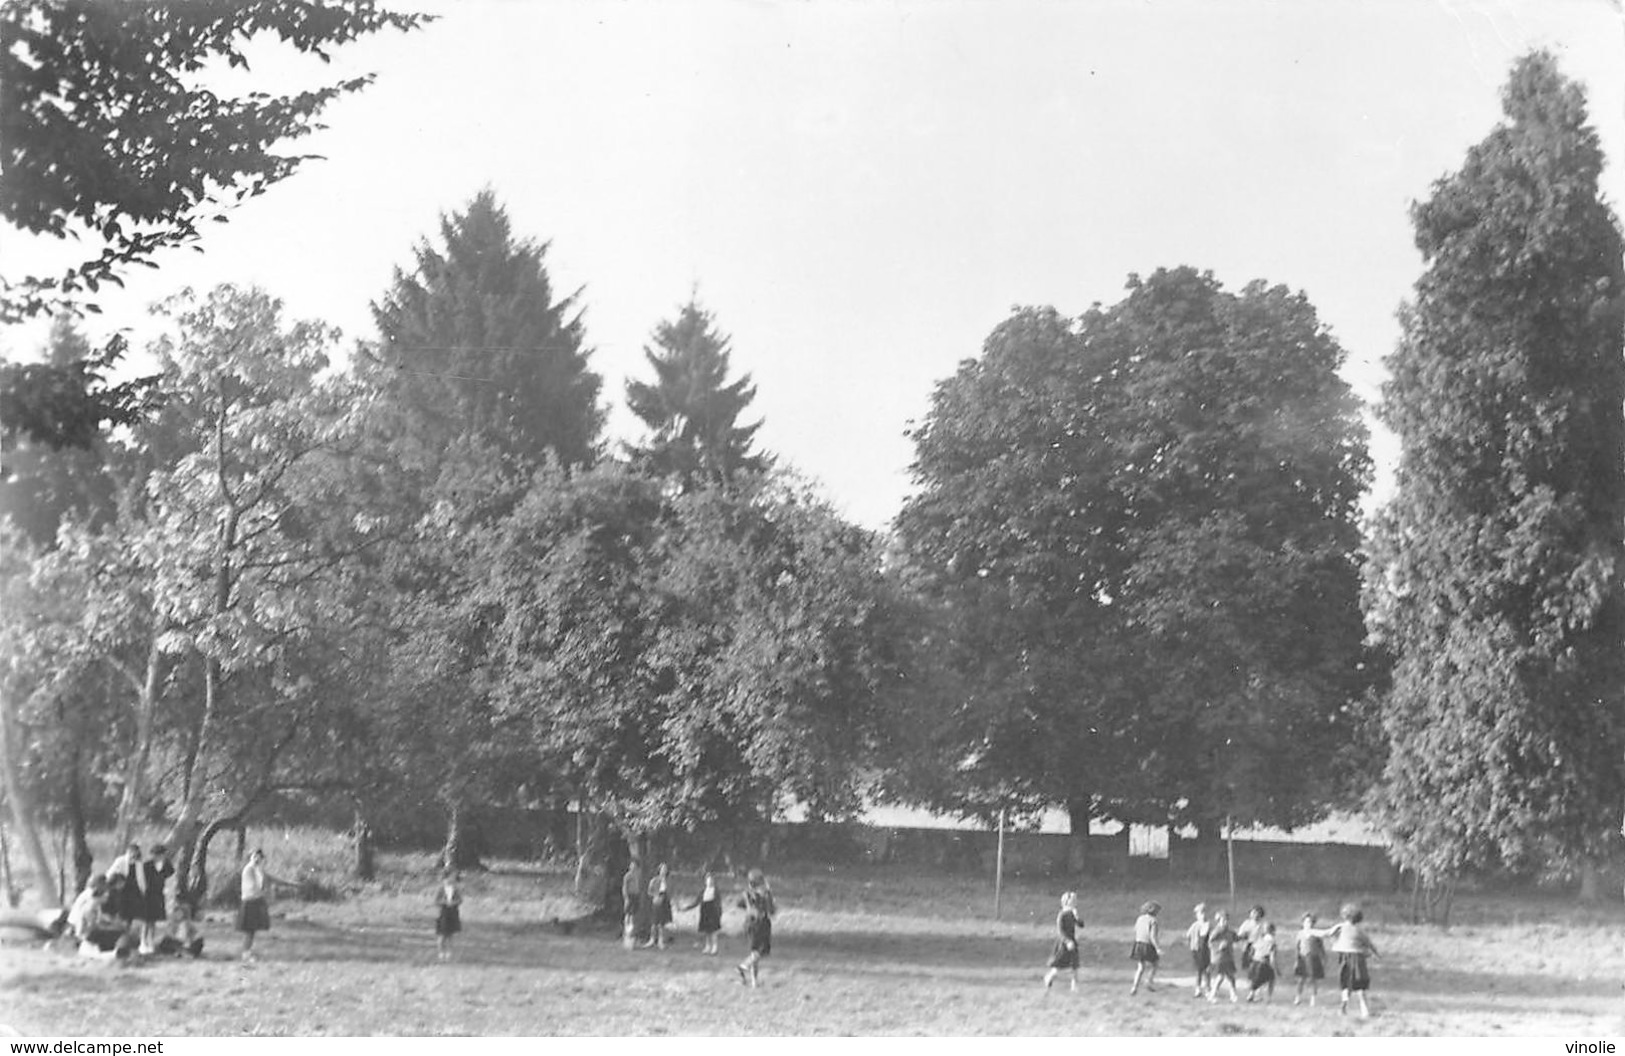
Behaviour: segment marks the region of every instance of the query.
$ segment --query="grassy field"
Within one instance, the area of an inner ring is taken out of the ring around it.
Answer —
[[[781,910],[760,990],[742,988],[733,967],[743,950],[738,912],[729,911],[722,956],[705,958],[694,946],[694,912],[679,913],[677,943],[666,951],[624,950],[614,930],[581,928],[563,934],[550,920],[572,914],[565,874],[507,862],[466,879],[463,933],[450,963],[435,961],[431,859],[384,855],[382,881],[326,902],[277,901],[255,965],[240,964],[229,909],[211,910],[206,922],[207,956],[201,961],[157,960],[128,969],[21,945],[0,949],[0,1024],[24,1035],[977,1035],[1600,1036],[1625,1031],[1625,905],[1581,907],[1571,901],[1467,897],[1448,931],[1406,925],[1400,895],[1365,892],[1326,894],[1248,888],[1240,898],[1265,903],[1284,934],[1307,909],[1329,920],[1344,896],[1360,897],[1382,957],[1374,963],[1373,1018],[1339,1015],[1335,990],[1324,990],[1320,1007],[1293,1006],[1290,966],[1272,1004],[1194,1001],[1179,940],[1194,901],[1223,902],[1215,889],[1082,887],[1083,965],[1078,993],[1041,988],[1058,885],[1018,879],[1005,887],[1003,920],[992,920],[989,879],[877,868],[792,868],[770,875]],[[1128,951],[1135,909],[1148,897],[1164,903],[1167,986],[1131,998]],[[341,854],[306,838],[266,842],[272,871],[290,879],[330,868]],[[692,876],[679,876],[681,892],[696,886]]]

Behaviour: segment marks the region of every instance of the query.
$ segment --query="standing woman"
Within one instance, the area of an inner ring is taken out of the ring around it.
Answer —
[[[771,924],[776,908],[773,896],[762,871],[758,868],[751,868],[747,875],[747,890],[738,903],[746,912],[747,933],[750,947],[746,960],[737,967],[742,983],[754,987],[759,986],[759,961],[771,952]]]
[[[1077,930],[1081,923],[1075,908],[1076,894],[1070,891],[1063,894],[1056,923],[1057,936],[1052,949],[1052,955],[1043,981],[1047,991],[1060,971],[1064,969],[1070,971],[1070,989],[1076,992],[1079,955],[1077,940]]]
[[[268,930],[271,926],[267,899],[269,886],[273,884],[291,885],[268,874],[263,868],[264,854],[263,849],[255,848],[241,872],[241,903],[237,918],[237,929],[243,933],[241,960],[251,963],[257,959],[252,950],[257,932]]]

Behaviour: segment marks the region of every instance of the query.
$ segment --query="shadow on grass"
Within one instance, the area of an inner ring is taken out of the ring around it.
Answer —
[[[60,996],[75,999],[130,990],[151,985],[151,980],[139,969],[125,969],[112,966],[93,965],[91,971],[58,969],[40,972],[18,973],[5,979],[4,989],[10,992],[48,997]],[[42,958],[50,954],[37,953]]]

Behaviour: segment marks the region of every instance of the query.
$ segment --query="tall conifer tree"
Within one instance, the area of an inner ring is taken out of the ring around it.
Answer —
[[[628,447],[634,461],[660,475],[681,479],[687,488],[704,483],[726,483],[740,473],[766,470],[771,460],[751,450],[752,438],[761,423],[739,425],[739,418],[756,394],[748,374],[729,383],[730,340],[716,329],[713,316],[691,298],[674,321],[662,322],[653,333],[654,348],[645,347],[646,357],[655,374],[654,382],[627,381],[628,406],[650,431],[647,443]]]
[[[380,355],[386,375],[385,388],[421,442],[438,451],[453,437],[471,435],[513,459],[536,464],[550,451],[565,465],[583,464],[594,458],[605,414],[597,402],[602,380],[591,368],[574,295],[556,299],[544,262],[547,245],[514,239],[506,213],[488,189],[477,195],[461,213],[441,218],[441,246],[419,243],[411,273],[397,269],[392,287],[373,311],[381,337]]]
[[[1625,786],[1625,583],[1625,417],[1625,358],[1622,354],[1622,243],[1617,221],[1598,193],[1603,157],[1579,86],[1563,78],[1550,54],[1534,53],[1518,61],[1503,92],[1504,119],[1413,211],[1416,240],[1428,266],[1402,314],[1403,340],[1390,358],[1380,415],[1403,445],[1396,490],[1370,537],[1366,601],[1368,625],[1396,656],[1393,683],[1380,712],[1390,748],[1379,801],[1399,861],[1446,890],[1463,869],[1490,865],[1582,867],[1610,846]]]

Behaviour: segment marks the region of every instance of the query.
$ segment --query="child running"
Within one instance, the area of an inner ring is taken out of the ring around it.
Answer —
[[[1064,969],[1070,971],[1070,989],[1076,992],[1079,955],[1076,933],[1082,922],[1076,911],[1075,905],[1076,897],[1075,892],[1066,892],[1062,896],[1056,923],[1057,937],[1054,943],[1048,969],[1044,977],[1045,990],[1050,989],[1057,974]]]
[[[1227,913],[1222,910],[1216,914],[1209,937],[1211,964],[1210,975],[1211,985],[1208,996],[1210,1003],[1216,1003],[1218,999],[1219,985],[1221,981],[1228,983],[1231,1002],[1235,1003],[1239,1000],[1236,983],[1235,946],[1238,940],[1237,932],[1230,927]]]
[[[773,896],[762,871],[758,868],[751,868],[747,875],[747,888],[738,905],[746,911],[746,922],[750,948],[745,961],[737,967],[742,983],[753,987],[759,986],[759,965],[761,958],[771,954],[771,924],[776,908]]]
[[[1140,914],[1135,923],[1134,941],[1129,955],[1138,963],[1130,992],[1131,996],[1137,994],[1142,978],[1146,980],[1147,990],[1153,993],[1156,989],[1154,982],[1160,955],[1157,917],[1161,907],[1156,901],[1148,901],[1142,905]]]
[[[1249,973],[1249,993],[1248,1002],[1253,1003],[1261,989],[1266,991],[1266,1002],[1272,1002],[1276,976],[1275,966],[1276,944],[1276,929],[1274,923],[1265,923],[1262,933],[1254,939],[1252,962]]]
[[[1198,998],[1205,996],[1210,983],[1211,954],[1209,946],[1209,937],[1213,926],[1207,915],[1207,907],[1205,903],[1198,903],[1194,908],[1194,921],[1187,930],[1186,936],[1195,973],[1194,996]]]
[[[1301,1004],[1306,981],[1311,987],[1309,1003],[1312,1008],[1317,1002],[1319,985],[1325,974],[1325,949],[1323,935],[1316,927],[1316,916],[1310,912],[1303,915],[1301,929],[1296,938],[1296,963],[1294,972],[1297,981],[1294,1005]]]
[[[1363,921],[1363,911],[1353,903],[1342,906],[1341,921],[1322,934],[1332,939],[1332,951],[1339,956],[1339,979],[1341,991],[1340,1013],[1346,1014],[1351,993],[1358,996],[1362,1018],[1369,1018],[1370,1012],[1367,996],[1370,984],[1369,957],[1381,956],[1361,925]]]
[[[460,908],[462,899],[460,891],[460,873],[448,867],[443,873],[442,882],[436,891],[434,902],[439,907],[435,928],[438,961],[451,960],[453,937],[461,931]]]

